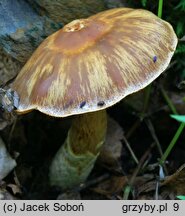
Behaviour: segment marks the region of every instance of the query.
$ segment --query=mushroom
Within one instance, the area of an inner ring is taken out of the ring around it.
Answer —
[[[144,88],[160,75],[167,67],[175,50],[177,43],[177,38],[170,24],[162,20],[152,13],[148,11],[140,9],[122,8],[118,8],[105,11],[85,19],[74,20],[44,40],[21,70],[13,84],[13,89],[18,93],[20,100],[17,112],[21,114],[26,113],[34,109],[51,116],[56,117],[64,117],[75,115],[73,122],[65,142],[59,150],[51,163],[49,176],[51,184],[59,186],[63,189],[71,188],[85,181],[91,171],[98,156],[105,139],[107,122],[106,109],[118,102],[128,95],[140,90]]]

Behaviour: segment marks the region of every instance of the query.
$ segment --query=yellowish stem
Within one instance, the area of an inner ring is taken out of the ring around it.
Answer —
[[[94,112],[80,115],[75,118],[71,127],[68,133],[67,139],[64,144],[58,151],[51,164],[49,176],[51,185],[55,185],[60,187],[64,190],[72,188],[84,182],[90,173],[99,154],[102,146],[104,142],[106,133],[107,125],[107,121],[106,110],[101,110],[103,111]]]

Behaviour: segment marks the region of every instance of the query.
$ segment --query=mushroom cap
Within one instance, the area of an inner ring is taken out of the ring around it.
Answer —
[[[86,19],[75,20],[65,26],[44,40],[21,70],[13,84],[13,89],[18,93],[20,100],[17,111],[20,113],[25,113],[35,109],[52,116],[58,117],[62,117],[101,110],[113,105],[128,95],[137,91],[145,87],[160,75],[167,67],[175,50],[177,43],[177,38],[170,24],[162,20],[152,13],[148,11],[140,9],[122,8],[118,8],[99,13]]]

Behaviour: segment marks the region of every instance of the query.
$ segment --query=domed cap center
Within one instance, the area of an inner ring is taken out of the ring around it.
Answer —
[[[66,32],[70,32],[79,31],[87,26],[89,22],[88,21],[87,19],[78,19],[76,20],[75,20],[64,26],[63,31]]]
[[[54,49],[59,51],[59,53],[62,49],[62,53],[69,54],[69,55],[73,54],[74,55],[78,53],[80,53],[97,43],[103,36],[109,32],[112,26],[113,25],[108,25],[108,24],[99,20],[85,19],[77,19],[79,20],[75,20],[70,23],[66,25],[60,30],[56,33],[55,32],[55,36],[53,39],[53,45],[52,47],[50,46],[51,49]]]

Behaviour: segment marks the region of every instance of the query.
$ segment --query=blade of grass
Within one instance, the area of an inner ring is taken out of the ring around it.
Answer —
[[[159,0],[158,9],[158,17],[161,18],[162,16],[163,4],[163,0]]]
[[[183,122],[182,122],[176,132],[173,138],[167,148],[160,160],[159,163],[160,165],[164,165],[165,162],[168,156],[171,152],[171,151],[175,145],[181,134],[185,126],[185,123]],[[173,114],[178,115],[178,112],[177,112],[175,107],[164,89],[161,89],[162,94],[168,105],[173,113]]]
[[[177,196],[177,198],[181,200],[185,200],[185,196],[181,195]]]
[[[165,163],[165,162],[172,149],[176,143],[180,136],[185,126],[185,123],[181,123],[174,136],[166,150],[161,158],[159,162],[161,166],[162,165]]]
[[[166,92],[163,88],[161,88],[161,92],[169,107],[173,113],[173,114],[177,115],[178,113],[176,110],[176,109],[172,102],[168,96]]]

